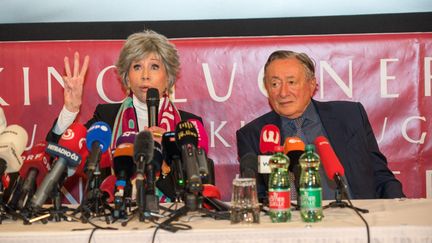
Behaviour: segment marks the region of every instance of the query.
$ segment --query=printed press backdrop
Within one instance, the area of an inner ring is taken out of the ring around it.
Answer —
[[[360,101],[365,107],[381,150],[387,157],[390,167],[402,183],[406,196],[415,198],[432,196],[432,140],[431,136],[432,102],[432,33],[402,33],[398,34],[377,34],[255,37],[172,39],[179,51],[182,69],[172,98],[178,107],[203,117],[209,140],[209,156],[216,162],[216,183],[223,195],[223,199],[229,200],[231,196],[231,181],[239,171],[236,144],[235,131],[248,122],[270,110],[262,84],[263,66],[269,54],[278,49],[287,49],[306,53],[314,59],[317,67],[316,72],[319,88],[314,98],[318,100],[343,100]],[[61,77],[64,73],[63,56],[72,57],[75,50],[90,56],[90,65],[85,84],[84,98],[79,121],[84,122],[90,119],[97,103],[120,102],[125,96],[114,66],[124,41],[46,41],[0,42],[0,104],[4,109],[8,124],[18,124],[24,127],[29,135],[28,149],[43,139],[63,106],[63,90]],[[63,191],[70,202],[78,202],[82,197],[82,189],[78,185],[82,185],[82,181],[78,183],[69,181]]]

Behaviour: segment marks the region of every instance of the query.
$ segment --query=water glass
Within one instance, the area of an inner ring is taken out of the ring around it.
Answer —
[[[242,223],[259,223],[259,215],[260,211],[259,206],[257,195],[256,184],[256,180],[253,178],[235,178],[233,181],[232,195],[231,204],[231,224]]]

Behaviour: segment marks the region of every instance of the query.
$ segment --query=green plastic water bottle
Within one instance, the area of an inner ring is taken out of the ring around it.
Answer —
[[[271,168],[271,172],[269,180],[269,190],[268,194],[269,202],[269,214],[272,222],[277,223],[290,221],[291,217],[291,213],[290,190],[290,184],[289,179],[288,168],[290,161],[288,157],[283,153],[283,146],[275,146],[275,154],[270,158],[269,163]]]
[[[315,152],[315,146],[311,144],[308,144],[305,149],[305,153],[300,156],[299,162],[301,167],[300,184],[299,183],[300,191],[299,189],[301,201],[300,209],[301,217],[304,222],[316,222],[321,221],[323,217],[322,202],[322,190],[320,177],[319,173],[320,157]]]

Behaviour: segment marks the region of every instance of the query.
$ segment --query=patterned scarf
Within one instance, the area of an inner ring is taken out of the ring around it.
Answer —
[[[111,149],[114,150],[116,146],[116,141],[123,133],[128,132],[139,132],[138,124],[133,102],[132,94],[130,94],[123,102],[120,107],[116,117],[113,129],[111,144]],[[159,110],[158,115],[158,121],[159,127],[163,128],[167,131],[172,131],[176,128],[177,123],[181,121],[180,113],[174,105],[170,100],[168,96],[165,95],[162,99],[162,104]]]

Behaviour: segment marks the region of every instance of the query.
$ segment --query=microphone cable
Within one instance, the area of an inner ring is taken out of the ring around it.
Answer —
[[[370,230],[369,225],[367,221],[365,219],[360,213],[357,207],[354,206],[351,201],[348,197],[346,197],[348,202],[350,206],[361,219],[364,223],[366,227],[367,233],[367,242],[370,243]]]
[[[174,223],[172,222],[188,212],[189,211],[186,206],[186,205],[181,206],[183,207],[178,208],[178,202],[176,202],[169,206],[167,211],[166,209],[165,212],[171,210],[171,208],[175,206],[175,208],[172,212],[168,217],[170,217],[162,223],[152,222],[157,225],[153,234],[152,241],[152,243],[156,242],[155,241],[156,234],[159,229],[163,229],[171,232],[174,233],[180,230],[191,230],[192,226],[186,224],[180,223]]]

